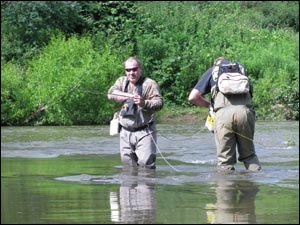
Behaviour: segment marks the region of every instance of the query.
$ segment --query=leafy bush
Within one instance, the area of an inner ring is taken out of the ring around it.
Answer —
[[[29,96],[23,91],[27,89],[27,84],[24,70],[18,66],[11,63],[1,64],[1,125],[19,125],[24,124],[24,118],[31,114],[28,108],[30,108]]]
[[[3,124],[103,124],[108,122],[117,104],[107,101],[106,92],[109,86],[123,73],[122,63],[128,56],[136,56],[142,60],[144,74],[154,79],[160,84],[166,107],[190,107],[187,97],[199,78],[212,64],[216,57],[225,56],[234,61],[242,62],[247,68],[254,87],[254,105],[261,118],[270,119],[299,119],[299,2],[288,2],[215,1],[174,1],[150,2],[140,1],[112,1],[36,2],[2,1],[1,40],[1,120]]]
[[[7,108],[11,107],[10,102],[5,101],[8,97],[9,89],[14,93],[18,93],[17,97],[23,97],[15,100],[18,104],[11,104],[17,107],[16,113],[21,113],[21,118],[13,118],[12,121],[18,119],[21,124],[26,124],[32,122],[39,124],[53,124],[62,125],[103,123],[107,123],[108,118],[113,113],[114,106],[107,101],[107,91],[112,82],[113,78],[120,73],[121,67],[115,66],[117,62],[122,65],[118,55],[114,53],[109,47],[103,46],[100,52],[96,52],[93,48],[90,40],[86,38],[79,39],[75,36],[66,40],[62,37],[55,38],[51,42],[42,52],[39,56],[30,61],[28,68],[25,72],[25,82],[22,80],[22,85],[27,84],[23,88],[11,82],[7,82],[12,69],[7,66],[3,68],[3,90],[6,95],[0,95],[5,100],[1,103]],[[15,76],[20,77],[24,75],[16,71]],[[20,106],[23,103],[24,113]],[[5,121],[4,117],[1,121]]]

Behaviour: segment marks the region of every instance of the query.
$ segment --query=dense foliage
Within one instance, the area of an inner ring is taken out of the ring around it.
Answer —
[[[214,59],[219,56],[226,56],[232,60],[245,64],[254,87],[254,99],[255,109],[261,119],[299,119],[299,1],[228,1],[196,1],[192,2],[180,1],[144,2],[121,1],[1,1],[1,125],[51,124],[56,125],[87,124],[106,124],[119,105],[107,100],[107,90],[117,77],[124,74],[122,62],[131,55],[139,57],[143,63],[144,74],[153,78],[160,84],[167,107],[194,107],[186,101],[190,91],[204,72],[211,66]]]

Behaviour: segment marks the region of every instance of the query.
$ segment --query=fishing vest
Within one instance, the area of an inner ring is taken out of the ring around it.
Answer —
[[[124,117],[132,116],[136,116],[135,115],[137,109],[137,105],[134,102],[132,98],[128,98],[122,105],[122,109],[121,107],[120,115]],[[142,95],[142,85],[145,79],[145,77],[141,77],[137,84],[137,93],[140,95]],[[128,90],[129,82],[130,82],[127,78],[126,81],[125,86],[123,91],[126,92],[128,92]]]

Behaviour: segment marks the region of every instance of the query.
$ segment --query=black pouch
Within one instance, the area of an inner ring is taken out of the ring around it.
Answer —
[[[136,105],[133,100],[134,99],[128,99],[123,103],[120,113],[120,115],[124,117],[129,116],[134,116],[136,111],[137,106]]]

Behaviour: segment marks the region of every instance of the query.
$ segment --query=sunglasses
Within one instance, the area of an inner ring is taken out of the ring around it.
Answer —
[[[131,72],[131,71],[135,72],[140,68],[138,67],[133,67],[135,68],[125,69],[126,72]]]

